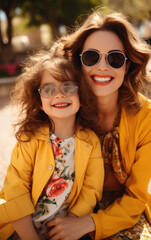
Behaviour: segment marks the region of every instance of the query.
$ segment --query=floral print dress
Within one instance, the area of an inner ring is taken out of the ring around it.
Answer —
[[[67,214],[69,204],[68,197],[71,191],[73,185],[75,173],[74,162],[75,137],[72,137],[64,140],[55,136],[52,132],[50,135],[50,139],[52,146],[54,156],[55,164],[55,169],[51,177],[45,187],[35,207],[35,212],[33,215],[33,221],[36,229],[40,236],[46,233],[45,224],[48,221],[57,216],[66,216]]]
[[[125,186],[124,185],[128,177],[126,173],[122,164],[120,151],[119,138],[119,126],[118,128],[120,121],[120,113],[114,124],[113,128],[111,132],[102,132],[100,139],[101,144],[102,148],[102,153],[104,160],[105,168],[109,168],[113,171],[115,176],[121,185]],[[112,240],[131,240],[129,239],[138,240],[147,240],[151,239],[151,227],[147,221],[147,220],[144,214],[142,214],[138,222],[131,228],[123,230],[112,236],[105,239]],[[114,202],[114,200],[123,195],[123,192],[119,191],[115,192],[105,191],[102,198],[101,202],[99,202],[99,208],[104,209]]]
[[[73,185],[75,174],[74,162],[75,140],[75,136],[64,140],[55,136],[55,135],[50,132],[50,147],[52,146],[53,153],[55,162],[55,169],[51,177],[45,187],[35,207],[35,212],[33,215],[33,221],[37,232],[41,240],[45,240],[45,234],[46,232],[45,223],[53,218],[57,216],[66,216],[69,204],[68,197],[71,191]],[[17,233],[15,231],[7,240],[21,240]]]

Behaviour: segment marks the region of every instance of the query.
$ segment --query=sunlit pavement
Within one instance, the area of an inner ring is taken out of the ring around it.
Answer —
[[[6,173],[7,167],[8,167],[11,155],[11,152],[14,146],[16,141],[14,136],[13,135],[13,131],[12,124],[14,123],[16,114],[15,115],[16,111],[14,107],[9,106],[9,97],[2,97],[4,98],[0,98],[0,190],[2,187],[3,183]]]

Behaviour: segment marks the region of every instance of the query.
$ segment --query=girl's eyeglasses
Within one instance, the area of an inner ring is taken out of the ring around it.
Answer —
[[[48,83],[41,85],[39,89],[38,90],[41,96],[45,98],[47,98],[54,97],[58,92],[58,90],[61,91],[64,96],[68,97],[76,95],[76,94],[78,91],[78,86],[74,83],[70,81],[66,81],[68,82],[65,82],[61,85],[58,86],[53,83]]]
[[[107,64],[111,66],[113,68],[118,69],[123,67],[127,59],[125,55],[120,51],[112,51],[108,53],[104,52],[100,52],[97,50],[93,49],[90,49],[86,50],[80,54],[82,64],[88,67],[94,66],[95,65],[101,60],[102,54],[106,54],[106,57],[105,57]]]

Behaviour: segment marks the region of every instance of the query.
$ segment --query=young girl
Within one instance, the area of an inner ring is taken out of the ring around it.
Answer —
[[[20,118],[17,125],[18,129],[16,133],[16,137],[18,141],[12,153],[11,162],[8,168],[3,188],[0,194],[1,201],[0,210],[0,239],[7,239],[15,230],[21,239],[32,240],[45,239],[47,232],[45,225],[50,220],[56,216],[78,216],[82,217],[92,211],[97,201],[101,199],[104,175],[103,164],[99,140],[95,134],[90,130],[84,128],[85,123],[80,116],[80,102],[78,92],[78,81],[79,75],[71,63],[67,60],[53,53],[42,52],[34,56],[30,57],[24,67],[23,71],[18,80],[14,91],[13,98],[21,107]],[[9,238],[15,240],[16,234]]]
[[[144,240],[151,239],[151,136],[151,101],[143,96],[140,92],[146,92],[147,88],[151,86],[151,73],[149,73],[147,66],[151,55],[151,51],[148,45],[140,39],[136,30],[121,13],[111,13],[104,16],[99,12],[94,11],[76,31],[64,38],[59,40],[58,45],[62,46],[65,55],[69,57],[83,75],[82,85],[90,84],[89,85],[96,97],[97,101],[98,112],[94,108],[94,114],[98,120],[96,125],[92,124],[91,127],[99,137],[102,147],[102,153],[105,165],[105,177],[103,198],[99,205],[97,213],[90,214],[82,222],[80,218],[75,222],[64,217],[59,224],[53,220],[48,223],[48,227],[53,227],[53,231],[59,227],[66,238],[71,240],[76,239],[84,234],[89,232],[94,231],[95,239],[112,239],[116,240],[123,239]],[[57,233],[53,240],[62,239]],[[71,232],[65,227],[66,221]],[[53,235],[50,230],[49,237]],[[87,112],[89,109],[89,105],[87,105]],[[82,96],[84,99],[86,92]]]

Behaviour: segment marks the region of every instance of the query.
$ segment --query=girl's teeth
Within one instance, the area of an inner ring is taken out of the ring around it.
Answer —
[[[105,78],[99,77],[93,77],[94,80],[98,82],[107,82],[111,80],[111,77],[103,77]]]
[[[70,104],[57,104],[53,106],[58,107],[68,106]]]

